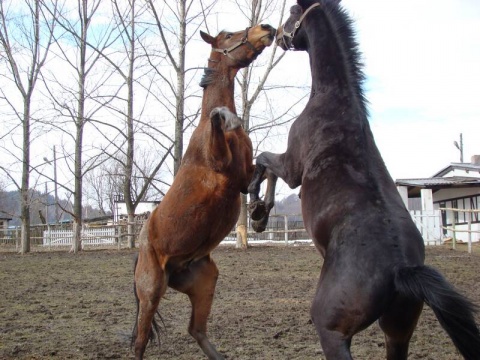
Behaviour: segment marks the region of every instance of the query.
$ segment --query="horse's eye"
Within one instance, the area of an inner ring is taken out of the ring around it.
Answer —
[[[226,39],[228,39],[232,38],[233,34],[231,33],[230,33],[226,35]]]

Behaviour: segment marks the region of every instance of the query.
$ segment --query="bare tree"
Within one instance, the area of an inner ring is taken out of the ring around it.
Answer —
[[[125,137],[126,149],[123,144],[118,150],[119,156],[114,156],[121,165],[123,170],[123,193],[128,215],[128,246],[134,248],[134,215],[139,202],[145,200],[152,181],[170,153],[173,145],[167,136],[151,126],[146,122],[141,121],[142,110],[138,114],[134,113],[135,106],[139,99],[134,97],[134,87],[140,88],[145,95],[143,104],[145,104],[149,94],[153,77],[145,76],[150,68],[141,63],[141,68],[146,69],[143,73],[139,73],[138,60],[149,55],[142,52],[147,48],[144,46],[140,46],[147,28],[137,26],[137,20],[145,15],[146,6],[143,1],[137,8],[137,2],[133,0],[127,4],[112,0],[116,22],[122,42],[125,55],[126,70],[112,61],[108,56],[107,59],[124,80],[127,88],[126,104],[127,112],[122,111],[122,106],[116,106],[114,111],[126,119],[126,128],[122,135]],[[146,167],[145,161],[148,157],[145,152],[138,157],[135,156],[136,150],[136,132],[143,132],[164,150],[165,156],[161,156],[156,166],[150,164]],[[143,182],[139,183],[136,173],[142,172]],[[147,78],[146,83],[141,82],[143,78]],[[137,52],[139,47],[142,53]],[[138,108],[144,109],[145,105]],[[166,145],[170,142],[170,146]]]
[[[77,87],[72,87],[73,82],[58,78],[54,72],[49,73],[49,78],[45,77],[44,82],[59,118],[62,123],[65,119],[65,125],[61,127],[74,144],[72,173],[74,180],[73,189],[69,189],[73,196],[73,205],[74,233],[72,251],[77,253],[81,248],[81,231],[83,219],[82,209],[83,187],[83,178],[85,174],[101,164],[97,160],[98,154],[91,154],[87,160],[83,158],[88,152],[84,145],[84,134],[87,124],[95,124],[92,130],[102,126],[103,122],[94,117],[114,100],[114,95],[103,89],[104,85],[113,75],[101,60],[101,55],[115,40],[111,23],[106,22],[96,26],[95,17],[100,11],[101,0],[79,0],[76,9],[65,8],[55,16],[55,20],[62,33],[54,33],[58,52],[57,57],[62,59],[64,65],[68,66],[74,76]],[[66,159],[72,159],[64,147],[64,155]],[[73,126],[73,136],[68,130],[69,124]]]
[[[114,201],[115,195],[123,193],[125,177],[124,170],[124,160],[108,156],[108,159],[100,166],[89,172],[85,177],[85,186],[88,196],[103,214],[114,213]],[[132,197],[144,201],[150,201],[157,198],[157,192],[164,196],[163,184],[158,184],[159,179],[152,179],[148,176],[158,167],[158,160],[156,154],[145,148],[141,148],[137,147],[134,152],[137,156],[131,178],[131,187]],[[143,192],[146,184],[150,184],[147,191]]]
[[[6,77],[16,88],[21,96],[23,104],[23,110],[17,109],[13,101],[5,91],[3,85],[0,90],[1,96],[11,107],[16,117],[20,122],[23,134],[21,164],[22,162],[22,175],[21,184],[18,186],[21,194],[21,219],[22,223],[21,238],[21,252],[26,253],[30,251],[30,170],[30,158],[32,111],[32,99],[40,72],[45,63],[51,45],[53,40],[52,35],[54,28],[53,21],[45,18],[43,4],[38,0],[31,1],[25,0],[20,8],[17,1],[0,1],[0,41],[10,73]],[[51,11],[54,16],[57,12],[57,3],[53,1]],[[50,31],[45,35],[42,27],[48,27]],[[16,13],[10,16],[14,8]],[[11,176],[8,170],[7,175]]]
[[[186,90],[192,88],[190,84],[193,78],[187,78],[188,70],[186,66],[186,56],[189,43],[192,37],[196,35],[200,27],[205,22],[205,18],[211,11],[217,0],[211,0],[208,4],[204,1],[188,0],[178,0],[174,2],[164,2],[161,7],[155,4],[153,0],[147,0],[151,12],[154,18],[157,31],[162,43],[163,47],[160,51],[148,51],[149,61],[156,74],[166,87],[168,93],[163,95],[163,99],[159,99],[166,112],[172,115],[175,120],[174,147],[174,175],[176,174],[181,163],[184,145],[184,133],[187,127],[195,121],[199,114],[198,108],[190,114],[186,114],[186,103],[193,95]],[[193,92],[199,92],[201,87],[195,87]],[[166,70],[164,64],[165,60],[169,65]],[[160,58],[160,64],[155,60]]]
[[[272,70],[284,56],[284,52],[278,53],[276,44],[274,44],[267,61],[262,61],[262,67],[253,65],[243,69],[239,81],[241,98],[240,102],[241,106],[241,112],[245,130],[249,133],[252,133],[251,124],[251,117],[255,103],[257,103],[261,94],[267,97],[265,85]],[[249,26],[253,26],[261,22],[274,12],[280,13],[277,26],[282,22],[286,0],[272,1],[274,0],[256,0],[243,3],[236,1],[235,2],[240,11],[249,20]],[[242,200],[241,210],[237,224],[237,248],[245,248],[248,246],[247,233],[247,196],[242,194],[241,200]],[[271,126],[278,125],[274,122],[271,122]]]

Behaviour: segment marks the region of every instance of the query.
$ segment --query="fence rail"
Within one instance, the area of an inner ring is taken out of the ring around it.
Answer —
[[[454,215],[451,216],[452,222],[451,226],[442,226],[443,229],[452,234],[452,248],[456,249],[458,234],[467,233],[467,237],[468,251],[470,254],[472,251],[472,243],[474,240],[472,237],[475,233],[476,237],[475,241],[480,241],[480,225],[478,222],[474,224],[472,220],[474,214],[480,214],[480,209],[468,209],[446,208],[440,208],[441,211],[450,212]],[[468,216],[464,216],[467,220],[466,226],[457,224],[456,219],[460,213],[468,214]]]
[[[254,232],[249,225],[248,238],[249,242],[254,243],[272,242],[280,244],[283,243],[288,244],[294,242],[310,241],[308,234],[306,233],[301,215],[275,215],[271,215],[265,231],[261,233]],[[133,236],[136,242],[142,226],[145,220],[129,223],[134,225],[134,234],[128,234],[127,229],[128,223],[123,222],[121,224],[98,226],[83,227],[81,234],[81,244],[82,248],[89,247],[117,247],[118,249],[127,247],[127,236]],[[64,226],[45,226],[35,226],[31,238],[31,246],[39,248],[59,248],[72,246],[73,238],[73,230]],[[0,229],[0,244],[11,249],[14,247],[17,252],[20,248],[20,227],[12,229]],[[231,233],[225,238],[224,243],[228,244],[236,241],[237,234],[234,228]]]
[[[116,245],[118,242],[118,237],[116,234],[116,229],[113,225],[108,227],[96,228],[86,228],[81,233],[81,242],[82,248],[86,246]],[[43,246],[71,246],[73,243],[73,230],[49,230],[44,231],[43,238]]]
[[[455,209],[443,208],[430,212],[411,212],[411,216],[422,235],[426,244],[443,244],[444,229],[453,234],[453,247],[455,249],[458,233],[468,233],[468,249],[471,253],[472,234],[477,235],[473,241],[479,240],[480,224],[470,222],[464,227],[454,223],[448,227],[443,225],[440,211],[452,211],[478,213],[480,210]],[[248,230],[248,241],[253,244],[266,242],[282,244],[288,244],[298,242],[312,242],[304,227],[302,215],[280,215],[272,214],[269,219],[266,230],[261,233],[253,232],[249,223]],[[144,220],[130,224],[124,223],[106,226],[92,226],[82,229],[81,247],[117,247],[118,249],[127,247],[127,237],[133,236],[136,242]],[[72,245],[73,233],[71,228],[51,226],[32,226],[31,246],[54,248]],[[11,249],[14,247],[17,252],[20,248],[20,240],[21,232],[19,227],[11,229],[0,229],[0,247]],[[237,234],[234,229],[225,239],[223,243],[236,243]],[[126,226],[134,224],[134,234],[128,234]]]
[[[428,245],[433,242],[434,245],[438,245],[442,244],[442,229],[441,214],[439,210],[410,210],[410,214],[417,228],[421,234],[425,244]]]

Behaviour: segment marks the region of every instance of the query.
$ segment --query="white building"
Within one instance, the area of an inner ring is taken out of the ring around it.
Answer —
[[[456,238],[467,242],[470,226],[472,242],[480,240],[480,212],[471,210],[480,210],[480,155],[474,155],[470,163],[452,163],[429,178],[425,179],[400,179],[396,180],[397,187],[408,209],[417,212],[426,212],[436,210],[440,211],[442,230],[443,237],[452,237],[454,233],[450,230],[453,226],[460,231],[456,232]],[[457,209],[466,211],[454,211],[449,209]]]
[[[128,216],[126,204],[121,196],[116,196],[114,200],[114,210],[113,219],[114,223],[118,223],[120,220],[127,219]],[[160,201],[145,201],[139,203],[136,208],[135,212],[135,216],[141,217],[146,219],[151,212],[156,208]]]

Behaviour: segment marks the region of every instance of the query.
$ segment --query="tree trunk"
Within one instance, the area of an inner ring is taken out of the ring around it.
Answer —
[[[74,176],[75,181],[74,190],[74,204],[73,208],[74,218],[74,229],[72,250],[75,254],[81,250],[81,230],[83,222],[82,204],[83,198],[82,149],[83,151],[83,134],[85,122],[85,96],[86,68],[86,58],[87,44],[86,42],[89,19],[87,15],[87,1],[84,0],[80,3],[82,15],[81,19],[82,23],[81,28],[79,68],[78,75],[78,92],[77,115],[75,122],[76,127],[75,148],[75,153]]]
[[[135,218],[134,214],[128,214],[127,232],[128,246],[130,248],[134,248],[135,246],[135,239],[134,235],[135,227],[134,221],[135,223]]]
[[[77,130],[75,148],[75,161],[74,176],[75,180],[74,201],[73,209],[74,217],[74,223],[73,242],[71,251],[75,253],[79,252],[81,249],[81,229],[83,221],[82,204],[82,154],[83,130],[83,96],[79,102],[79,113],[77,119]]]
[[[132,192],[132,181],[135,150],[134,152],[135,144],[134,117],[133,111],[134,99],[134,86],[133,82],[135,58],[135,1],[132,1],[131,6],[131,16],[130,37],[129,70],[127,80],[128,93],[127,108],[127,145],[124,186],[124,198],[126,205],[128,217],[127,232],[127,244],[128,248],[135,248],[133,232],[134,228],[133,224],[134,220],[136,207],[139,199],[133,199]]]
[[[174,175],[176,175],[181,164],[183,153],[184,114],[185,82],[185,59],[186,37],[186,18],[185,0],[179,1],[180,23],[179,46],[179,55],[177,73],[177,83],[176,106],[175,138],[174,159]]]
[[[73,223],[73,241],[72,248],[69,252],[78,253],[81,249],[81,236],[82,224],[77,221],[77,219],[75,219]]]
[[[29,196],[30,194],[29,190],[30,158],[30,98],[24,98],[24,107],[23,130],[23,161],[22,172],[21,195],[21,218],[22,222],[21,241],[21,253],[24,254],[30,252],[30,200]]]
[[[236,248],[240,248],[244,249],[248,248],[248,237],[247,232],[248,226],[247,205],[246,207],[247,201],[247,195],[241,193],[241,208],[239,218],[237,222],[236,230],[237,234]]]
[[[248,248],[248,220],[247,201],[248,203],[247,195],[241,194],[241,208],[239,218],[237,222],[237,239],[236,248],[241,248],[245,249]],[[247,96],[248,91],[248,87],[245,83],[242,84],[243,112],[243,126],[246,132],[249,133],[250,123],[250,114],[251,106],[248,101]],[[248,67],[244,71],[244,78],[247,78],[248,74]]]

